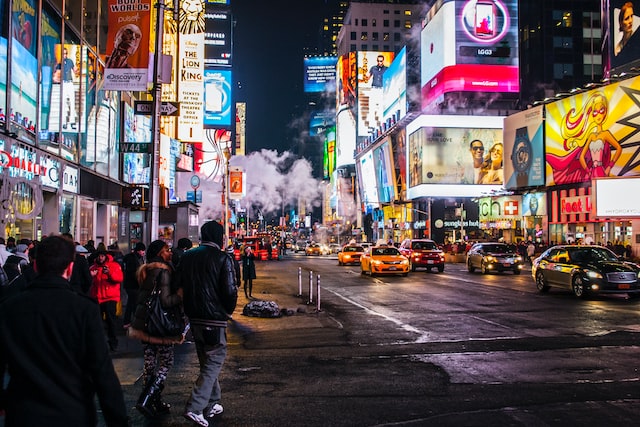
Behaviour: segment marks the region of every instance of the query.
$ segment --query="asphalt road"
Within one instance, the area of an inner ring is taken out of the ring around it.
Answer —
[[[640,414],[640,322],[638,318],[639,301],[621,297],[578,300],[569,291],[538,294],[528,271],[517,277],[509,273],[484,275],[468,273],[462,264],[447,264],[444,273],[413,272],[407,277],[372,277],[360,275],[359,266],[338,267],[336,258],[289,256],[282,260],[258,263],[253,295],[294,311],[294,315],[273,319],[254,318],[241,315],[247,301],[242,294],[229,329],[229,355],[221,376],[225,414],[211,421],[212,426],[570,426],[637,425]],[[166,399],[174,406],[172,416],[149,422],[131,409],[134,426],[188,426],[180,414],[198,370],[193,344],[186,343],[176,348],[176,361],[165,390]],[[143,364],[140,344],[123,337],[120,350],[113,357],[129,407],[133,406],[142,386],[134,384]],[[319,280],[321,291],[318,311],[316,287]],[[315,294],[309,304],[309,282]]]

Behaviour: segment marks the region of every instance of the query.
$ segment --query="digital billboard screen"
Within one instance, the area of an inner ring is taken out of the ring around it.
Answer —
[[[407,197],[436,196],[442,195],[453,197],[466,196],[473,197],[488,191],[500,189],[504,181],[503,172],[503,117],[495,116],[480,116],[422,115],[407,126],[408,144],[407,148],[408,172]]]
[[[376,181],[376,175],[372,151],[370,150],[360,157],[357,164],[358,169],[357,174],[360,186],[361,200],[367,211],[374,209],[379,207],[378,192]]]
[[[227,126],[231,126],[232,120],[232,104],[231,100],[232,74],[231,70],[209,69],[204,69],[204,106],[203,123],[206,128],[217,128]]]
[[[330,92],[335,91],[337,57],[333,56],[327,56],[323,57],[304,57],[304,92],[309,93],[323,92],[330,91]]]
[[[232,66],[232,45],[231,47],[232,21],[231,12],[220,8],[220,6],[207,1],[205,8],[205,28],[206,28],[204,41],[205,45],[205,58],[204,60],[205,66]]]
[[[365,137],[370,135],[372,129],[377,129],[383,124],[383,79],[394,57],[394,52],[364,52],[360,51],[357,56],[358,60],[357,89],[358,108],[357,135],[361,137]]]
[[[378,191],[379,201],[383,203],[388,203],[396,199],[395,173],[392,156],[391,155],[391,146],[388,138],[383,143],[377,147],[373,149],[373,157],[376,174],[376,184]]]
[[[394,115],[397,122],[407,114],[407,62],[406,48],[403,48],[395,58],[384,74],[383,79],[383,122],[392,119]]]
[[[336,63],[336,109],[340,109],[341,106],[346,105],[351,107],[355,107],[356,93],[357,65],[356,56],[356,52],[350,52],[339,57]]]
[[[545,184],[544,167],[544,107],[540,105],[504,118],[504,155],[505,161],[504,168],[505,188],[510,189],[533,186],[541,186]]]
[[[517,93],[519,89],[518,36],[517,0],[489,0],[445,1],[436,4],[427,15],[421,35],[422,107],[426,109],[448,92],[494,92]]]
[[[593,179],[611,176],[633,176],[640,175],[640,161],[638,157],[638,147],[640,140],[636,119],[640,112],[640,103],[637,95],[640,90],[640,77],[627,80],[593,89],[546,105],[545,136],[546,186],[588,182]]]
[[[347,107],[338,112],[336,120],[336,134],[337,138],[336,153],[336,166],[340,166],[350,164],[354,164],[354,152],[356,148],[356,123],[352,109]]]
[[[640,26],[640,6],[634,10],[633,3],[627,0],[609,0],[608,20],[609,30],[609,54],[611,69],[612,72],[620,72],[628,70],[632,66],[640,63],[640,33],[637,31]]]

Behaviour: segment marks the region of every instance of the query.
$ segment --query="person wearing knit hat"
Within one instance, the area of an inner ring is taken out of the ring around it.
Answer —
[[[135,406],[145,417],[152,419],[158,415],[167,415],[170,411],[170,405],[162,401],[161,395],[169,371],[173,365],[174,357],[174,343],[180,343],[182,337],[170,337],[151,335],[147,329],[146,325],[149,314],[147,302],[155,288],[159,289],[159,297],[164,309],[174,308],[182,305],[182,298],[172,281],[174,271],[171,261],[171,251],[167,243],[161,240],[156,240],[147,245],[147,262],[137,270],[137,281],[140,286],[137,307],[129,331],[146,333],[140,338],[144,345],[144,353],[143,378],[145,385],[139,397]]]
[[[237,291],[236,274],[232,258],[222,247],[224,235],[223,225],[210,220],[201,227],[201,245],[184,253],[178,266],[177,275],[183,294],[184,310],[189,319],[199,361],[200,371],[185,408],[183,416],[190,421],[202,426],[209,426],[207,419],[223,413],[220,384],[218,380],[227,352],[226,325],[237,305]]]

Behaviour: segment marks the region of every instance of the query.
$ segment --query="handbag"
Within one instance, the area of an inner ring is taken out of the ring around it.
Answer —
[[[162,305],[157,282],[154,288],[146,303],[147,309],[147,315],[145,327],[147,333],[152,336],[161,337],[177,336],[181,334],[185,328],[185,324],[181,309],[178,305],[171,307],[165,309]]]

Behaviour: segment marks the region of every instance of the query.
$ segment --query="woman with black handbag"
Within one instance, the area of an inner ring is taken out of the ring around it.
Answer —
[[[138,269],[137,276],[140,287],[138,302],[130,330],[129,336],[140,338],[144,344],[144,357],[143,378],[145,386],[137,401],[136,408],[144,415],[149,418],[153,418],[158,415],[164,415],[170,413],[170,405],[162,401],[161,395],[167,375],[174,362],[174,344],[182,342],[184,338],[179,331],[173,331],[170,336],[167,332],[160,332],[156,326],[167,320],[156,318],[173,312],[182,319],[182,299],[181,292],[171,285],[174,268],[171,262],[171,250],[163,240],[156,240],[147,247],[147,262]],[[163,313],[153,309],[154,297],[159,299]]]

